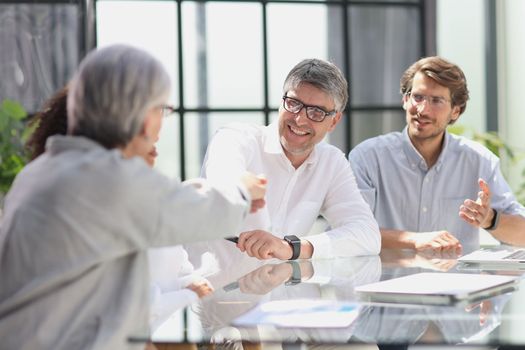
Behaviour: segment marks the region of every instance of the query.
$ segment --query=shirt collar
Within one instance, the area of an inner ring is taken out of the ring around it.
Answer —
[[[403,141],[403,150],[406,155],[411,167],[414,168],[417,166],[424,171],[428,170],[425,160],[414,146],[411,141],[408,135],[408,127],[405,127],[402,133]],[[435,165],[436,171],[440,171],[445,157],[449,147],[448,147],[450,140],[450,134],[445,130],[443,145],[441,152]]]
[[[266,127],[264,129],[263,147],[265,152],[269,154],[279,154],[287,160],[289,161],[285,154],[280,142],[279,131],[279,124],[278,119]],[[313,150],[303,164],[315,164],[317,161],[319,156],[317,151],[318,145],[315,145]]]

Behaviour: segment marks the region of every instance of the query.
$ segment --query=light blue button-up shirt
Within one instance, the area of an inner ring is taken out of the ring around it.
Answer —
[[[412,144],[405,129],[401,132],[394,132],[366,140],[353,149],[348,156],[355,174],[358,186],[363,196],[370,206],[380,227],[384,228],[420,232],[447,230],[459,239],[465,250],[471,250],[479,246],[479,229],[472,226],[459,217],[459,209],[464,200],[468,198],[475,200],[479,191],[478,178],[483,178],[488,184],[492,194],[491,206],[495,209],[507,214],[517,214],[525,216],[525,209],[516,199],[500,171],[498,158],[482,145],[462,137],[446,133],[442,151],[435,165],[429,169],[424,159]]]

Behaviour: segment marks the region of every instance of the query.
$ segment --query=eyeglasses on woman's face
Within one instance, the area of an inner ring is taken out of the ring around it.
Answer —
[[[165,117],[167,117],[177,112],[177,110],[174,106],[166,104],[164,104],[158,107],[162,110],[162,116]]]

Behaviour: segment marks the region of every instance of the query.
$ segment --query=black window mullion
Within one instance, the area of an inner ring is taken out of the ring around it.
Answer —
[[[262,23],[263,27],[262,29],[263,39],[262,37],[263,45],[263,79],[264,105],[263,104],[264,111],[264,124],[268,125],[270,120],[269,113],[270,113],[269,98],[269,93],[268,70],[268,49],[267,26],[267,2],[264,0],[261,2],[262,10]]]
[[[349,83],[350,81],[351,61],[351,47],[349,29],[349,18],[348,13],[349,9],[347,5],[345,4],[342,9],[343,23],[343,32],[344,54],[343,53],[345,77]],[[350,151],[352,143],[352,128],[351,124],[352,110],[348,107],[350,107],[352,103],[351,99],[350,84],[348,86],[348,95],[349,99],[346,108],[345,108],[347,116],[345,126],[345,134],[344,143],[345,149],[344,151],[346,155]]]
[[[184,76],[183,53],[182,16],[182,0],[176,0],[177,4],[177,27],[178,49],[178,67],[179,79],[178,83],[179,91],[179,142],[180,150],[179,148],[180,162],[180,176],[181,180],[186,180],[186,168],[185,145],[185,125],[184,121],[185,117],[184,92]]]
[[[287,3],[301,5],[322,4],[329,7],[335,6],[341,9],[342,31],[339,36],[343,47],[342,57],[344,61],[342,67],[346,78],[350,83],[353,64],[351,55],[352,51],[350,20],[350,9],[354,6],[368,6],[418,8],[419,14],[419,22],[416,29],[422,33],[419,44],[419,50],[422,56],[426,54],[426,39],[424,34],[427,29],[425,14],[427,4],[425,2],[430,0],[423,0],[411,2],[395,1],[347,0],[214,0],[169,0],[177,3],[177,13],[178,65],[178,87],[179,105],[177,109],[179,114],[180,176],[183,181],[187,175],[185,136],[185,121],[187,113],[196,113],[259,112],[264,114],[264,125],[270,124],[270,114],[279,109],[270,107],[269,94],[269,56],[268,49],[269,45],[268,30],[268,4],[272,3],[279,4]],[[184,93],[183,26],[182,5],[184,1],[191,1],[199,3],[218,2],[259,3],[261,7],[262,25],[263,105],[259,108],[211,108],[207,105],[194,108],[186,108],[184,100],[185,92]],[[350,94],[350,90],[360,86],[353,85],[348,89],[350,98],[345,110],[346,116],[343,139],[339,141],[345,149],[345,153],[350,151],[352,143],[352,125],[351,121],[356,112],[391,111],[399,111],[399,106],[379,104],[370,104],[355,106]],[[86,4],[96,4],[97,0],[78,0],[79,5],[82,6],[82,16],[89,16],[89,10]],[[83,30],[88,30],[90,24],[83,18]],[[88,36],[84,35],[83,40],[87,40]],[[96,12],[93,11],[93,19]],[[96,30],[95,25],[92,32]]]

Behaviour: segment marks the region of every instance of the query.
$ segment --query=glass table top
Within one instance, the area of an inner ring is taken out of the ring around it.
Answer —
[[[382,251],[380,256],[373,256],[285,262],[276,260],[260,261],[239,252],[233,243],[222,240],[164,248],[161,254],[164,258],[156,258],[156,253],[150,254],[153,296],[151,300],[150,329],[138,330],[128,337],[132,341],[162,343],[232,344],[239,342],[262,343],[347,344],[417,344],[450,345],[466,344],[475,345],[525,345],[525,332],[521,331],[525,320],[525,285],[519,281],[516,290],[466,304],[436,306],[416,304],[372,303],[360,300],[354,288],[361,285],[422,272],[493,274],[510,275],[519,278],[524,271],[484,271],[480,269],[467,269],[457,261],[457,257],[437,255],[427,256],[408,251]],[[336,305],[352,305],[357,311],[349,323],[330,327],[327,322],[309,322],[309,326],[262,324],[244,326],[235,322],[237,318],[258,306],[277,301],[292,303],[298,300],[323,301]],[[181,285],[203,280],[213,287],[214,292],[201,298]]]

